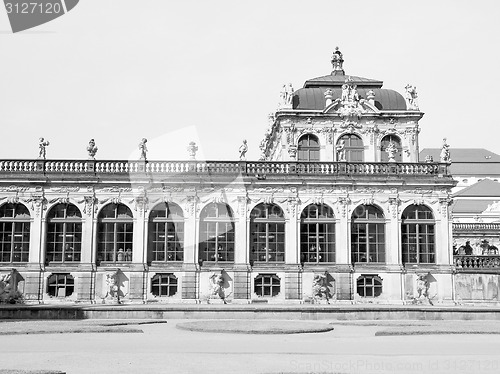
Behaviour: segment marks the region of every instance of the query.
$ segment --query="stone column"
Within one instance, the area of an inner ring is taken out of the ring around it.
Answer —
[[[199,220],[197,216],[197,197],[195,193],[191,193],[187,197],[186,212],[184,228],[184,260],[183,267],[184,273],[182,281],[182,299],[196,299],[198,286],[197,285],[197,281],[198,279],[196,271],[198,256],[198,232]]]
[[[400,223],[398,217],[398,211],[399,199],[395,198],[389,198],[388,210],[387,211],[390,217],[386,217],[386,264],[391,265],[400,264],[401,262],[400,247],[401,249],[400,238]]]

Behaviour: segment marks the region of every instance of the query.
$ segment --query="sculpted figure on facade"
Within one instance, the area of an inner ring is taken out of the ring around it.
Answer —
[[[16,275],[16,270],[12,269],[9,273],[3,274],[0,275],[0,303],[15,303],[20,301],[22,296],[17,288]]]
[[[343,55],[339,49],[339,47],[336,47],[335,50],[332,55],[331,60],[333,71],[334,72],[342,72],[343,70],[343,61],[344,63]]]
[[[327,282],[327,273],[323,274],[315,274],[313,278],[312,293],[312,294],[314,301],[325,300],[329,303],[330,295],[330,294]]]
[[[91,139],[87,148],[87,151],[90,159],[95,159],[95,156],[98,150],[97,146],[96,148],[96,144],[94,140],[95,139]]]
[[[190,159],[193,160],[196,158],[196,152],[198,151],[198,147],[194,141],[191,141],[188,146],[187,149]]]
[[[418,98],[417,91],[416,87],[409,84],[407,84],[405,88],[406,93],[405,94],[405,98],[407,102],[408,108],[410,110],[419,110],[419,108],[417,98]]]
[[[239,159],[242,160],[246,160],[246,154],[248,150],[247,140],[243,140],[243,144],[240,146],[239,151],[240,154]]]
[[[430,284],[430,279],[428,279],[433,276],[431,276],[429,272],[428,274],[417,274],[416,286],[417,294],[413,299],[413,303],[416,304],[429,303],[427,304],[433,305],[429,294]]]
[[[144,137],[139,144],[140,155],[140,159],[143,160],[147,160],[147,154],[148,150],[146,145],[147,141],[146,137],[145,139]]]
[[[287,84],[289,85],[284,84],[280,94],[281,102],[279,106],[279,107],[284,108],[290,109],[292,108],[293,96],[293,91],[294,93],[293,87],[291,83]]]
[[[451,163],[450,148],[450,147],[447,143],[447,139],[445,138],[444,137],[443,142],[442,149],[440,155],[440,161],[443,163]]]
[[[42,137],[40,138],[39,139],[39,154],[38,158],[42,159],[46,159],[46,148],[50,145],[49,141],[47,141]]]
[[[344,141],[343,139],[339,141],[336,147],[337,157],[337,161],[346,161],[345,141],[345,139]]]
[[[391,140],[385,150],[388,156],[388,161],[391,162],[395,162],[395,156],[397,152],[397,148],[394,142]]]
[[[120,302],[119,295],[119,280],[118,271],[114,271],[116,272],[110,272],[106,274],[105,282],[106,292],[105,299],[111,300],[115,300],[119,303]]]
[[[210,278],[210,297],[213,298],[225,299],[224,284],[224,277],[221,270],[221,272],[219,273],[213,273]]]

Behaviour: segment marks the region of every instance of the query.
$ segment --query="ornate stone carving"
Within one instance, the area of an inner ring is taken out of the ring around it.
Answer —
[[[134,210],[137,211],[142,214],[147,208],[148,202],[148,198],[145,196],[138,196],[133,200],[134,202]]]
[[[49,141],[47,141],[42,137],[40,138],[39,139],[39,154],[38,158],[41,159],[46,159],[46,148],[50,145]]]
[[[198,147],[194,141],[191,141],[188,146],[187,149],[189,156],[189,157],[191,160],[195,160],[196,156],[196,152],[198,151]]]
[[[440,208],[440,212],[443,217],[447,217],[450,212],[448,211],[448,207],[452,204],[453,200],[451,198],[447,197],[448,198],[440,198],[439,201]]]
[[[328,285],[328,279],[327,281],[328,274],[326,271],[325,274],[315,274],[313,278],[312,291],[313,300],[316,302],[324,300],[329,304],[330,295],[330,291]]]
[[[39,217],[42,211],[46,209],[47,203],[47,201],[44,195],[43,190],[42,192],[34,193],[31,194],[31,198],[26,200],[27,202],[31,202],[32,208],[35,212],[36,216]]]
[[[336,47],[335,50],[332,55],[331,60],[333,71],[332,70],[332,75],[344,75],[343,64],[344,61],[343,56],[338,47]]]
[[[337,207],[338,213],[340,214],[345,218],[347,214],[347,209],[349,205],[351,202],[350,198],[348,196],[346,197],[339,197]]]
[[[388,162],[395,162],[395,155],[397,152],[397,148],[394,142],[391,140],[385,150],[388,156]]]
[[[96,148],[96,144],[93,138],[89,141],[89,145],[87,147],[87,151],[90,159],[95,159],[95,156],[98,150],[97,146]]]
[[[409,84],[407,84],[405,88],[406,94],[405,92],[405,97],[407,104],[408,110],[419,110],[418,102],[417,98],[418,98],[416,87]]]
[[[79,203],[84,202],[85,204],[83,211],[89,217],[91,217],[93,212],[97,207],[96,205],[98,201],[96,197],[93,195],[91,196],[84,196],[84,200]]]
[[[286,142],[289,144],[293,144],[294,142],[294,136],[297,130],[294,123],[293,123],[288,127],[284,127],[284,130],[286,134]]]
[[[395,220],[398,216],[399,210],[399,208],[401,201],[399,198],[400,197],[390,197],[389,199],[389,203],[390,209],[392,213],[392,216]]]
[[[292,160],[296,160],[297,152],[297,146],[295,145],[290,145],[288,149],[288,154],[289,152],[290,157]]]
[[[209,298],[212,298],[225,300],[226,296],[224,287],[225,281],[223,273],[224,271],[223,269],[220,273],[216,273],[214,272],[210,277],[210,294]]]
[[[10,304],[19,303],[23,301],[22,294],[19,290],[18,285],[22,278],[20,274],[15,270],[17,269],[13,269],[7,273],[0,274],[0,303],[5,303]]]
[[[445,163],[451,163],[450,151],[450,147],[447,143],[447,139],[445,138],[443,138],[442,151],[441,149],[440,158],[440,162]]]
[[[248,150],[247,140],[243,140],[243,144],[240,146],[239,151],[239,159],[242,160],[246,160],[246,154]]]
[[[147,159],[147,155],[148,149],[146,145],[147,141],[146,137],[145,139],[144,137],[139,144],[138,147],[140,151],[140,159],[146,161]]]
[[[293,94],[294,92],[293,87],[291,83],[287,84],[289,85],[284,84],[280,95],[280,99],[281,99],[278,107],[280,108],[287,109],[292,109],[293,99]]]
[[[29,190],[29,187],[25,187],[12,185],[10,186],[4,187],[0,187],[0,191],[3,192],[24,192]]]
[[[186,201],[185,212],[186,210],[188,216],[194,216],[196,212],[197,204],[199,199],[197,195],[192,195],[194,196],[188,196],[186,197]]]
[[[248,196],[246,195],[244,196],[238,196],[237,200],[238,202],[238,213],[240,218],[245,218],[246,216],[248,200]]]

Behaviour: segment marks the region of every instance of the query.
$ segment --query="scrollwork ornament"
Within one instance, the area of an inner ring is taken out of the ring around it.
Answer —
[[[399,197],[390,197],[389,200],[389,204],[392,214],[392,216],[395,220],[398,216],[399,210],[400,203],[401,205],[401,199],[400,201]]]
[[[83,211],[89,217],[91,217],[94,210],[97,211],[97,199],[96,197],[92,195],[93,196],[84,196],[84,200],[83,201],[85,204]]]

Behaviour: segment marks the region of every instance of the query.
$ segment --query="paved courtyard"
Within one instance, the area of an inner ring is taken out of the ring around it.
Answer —
[[[428,332],[433,329],[454,331],[454,325],[464,332],[497,332],[500,328],[500,323],[492,321],[477,322],[459,321],[454,322],[424,321],[332,322],[335,329],[329,332],[281,335],[243,334],[199,332],[177,329],[174,325],[187,321],[171,319],[167,323],[131,325],[125,327],[141,329],[144,333],[67,333],[16,335],[0,335],[0,369],[58,370],[70,373],[413,373],[500,373],[500,334],[454,334],[391,336],[375,336],[377,332]],[[1,322],[0,332],[6,329],[8,322]],[[61,324],[81,324],[77,321],[62,321]],[[37,323],[42,327],[46,321],[29,322],[22,323]],[[316,322],[323,325],[331,321]]]

